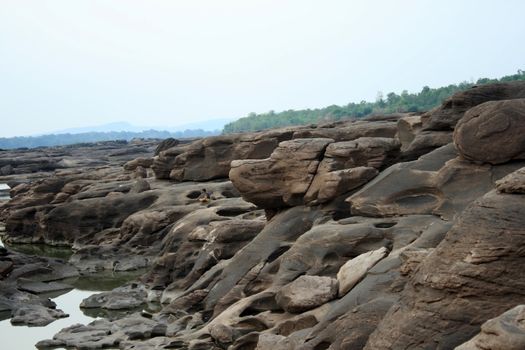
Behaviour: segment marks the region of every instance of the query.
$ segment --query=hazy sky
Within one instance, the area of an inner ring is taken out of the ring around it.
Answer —
[[[525,1],[412,0],[183,0],[0,0],[0,136],[24,135],[117,121],[128,121],[134,124],[171,126],[201,120],[244,116],[250,112],[316,107],[375,99],[378,91],[419,91],[425,84],[434,87],[482,77],[496,77],[525,69]]]

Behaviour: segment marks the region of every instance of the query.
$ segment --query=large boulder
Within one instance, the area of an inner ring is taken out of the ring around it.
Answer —
[[[185,144],[173,147],[160,152],[154,159],[152,167],[158,179],[169,179],[179,181],[203,181],[220,178],[227,178],[230,170],[230,162],[236,159],[259,159],[268,157],[281,141],[292,139],[293,129],[286,128],[251,134],[235,134],[210,137],[197,140],[189,144]]]
[[[355,140],[331,143],[326,149],[322,160],[318,168],[315,176],[305,195],[304,199],[305,203],[315,204],[327,202],[366,183],[378,174],[378,171],[391,164],[398,155],[400,145],[398,141],[392,138],[372,137],[362,137]]]
[[[241,192],[243,198],[263,208],[278,208],[303,204],[304,197],[316,173],[322,157],[326,148],[334,140],[323,138],[316,138],[312,139],[297,139],[281,142],[268,159],[254,160],[237,160],[231,163],[230,178],[235,187]]]
[[[458,123],[454,133],[454,141],[459,153],[463,158],[474,161],[484,163],[498,164],[507,162],[514,159],[525,159],[525,99],[513,99],[515,100],[493,101],[487,102],[470,109]]]
[[[476,106],[489,101],[494,101],[525,98],[525,82],[519,81],[520,82],[500,83],[475,86],[465,91],[459,92],[455,94],[443,102],[441,106],[424,114],[421,118],[422,126],[419,132],[417,132],[412,142],[407,145],[403,142],[403,158],[407,160],[417,159],[416,158],[437,148],[452,142],[452,132],[458,122],[468,110]],[[400,138],[406,125],[400,124]]]
[[[470,108],[474,107],[488,101],[504,100],[525,98],[525,82],[521,81],[514,82],[499,83],[474,86],[466,91],[458,92],[443,102],[440,107],[430,112],[423,117],[423,130],[453,130],[456,124]]]
[[[281,143],[275,150],[269,158],[261,160],[239,160],[232,162],[232,168],[230,172],[230,178],[245,199],[261,207],[272,209],[303,204],[317,204],[327,202],[364,184],[377,175],[379,170],[392,163],[399,153],[400,143],[395,138],[372,137],[361,137],[351,141],[336,142],[332,139],[323,138],[303,139],[295,139]]]

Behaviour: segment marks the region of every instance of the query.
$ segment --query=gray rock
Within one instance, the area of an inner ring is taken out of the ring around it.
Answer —
[[[67,284],[56,282],[50,282],[46,283],[19,278],[17,282],[18,289],[20,290],[29,292],[35,294],[52,293],[50,292],[65,291],[70,290],[74,288],[73,286]]]
[[[130,190],[131,193],[140,193],[151,190],[151,189],[150,185],[148,181],[143,179],[137,179],[133,184]]]
[[[114,289],[113,291],[94,294],[83,300],[80,305],[81,308],[99,308],[111,310],[134,309],[146,303],[147,291],[143,285],[132,283],[132,284]]]
[[[484,323],[481,327],[481,332],[469,341],[455,348],[455,350],[483,350],[487,349],[496,350],[518,350],[525,349],[525,327],[523,322],[525,319],[525,305],[519,305],[505,312],[499,316]]]
[[[279,290],[276,295],[276,302],[285,310],[292,313],[300,313],[317,307],[333,299],[337,296],[337,280],[329,277],[313,276],[304,275],[299,277],[295,280]]]
[[[339,296],[342,296],[352,289],[376,263],[385,257],[388,253],[388,249],[382,246],[382,248],[362,254],[350,260],[342,266],[337,274],[337,278],[339,285]]]
[[[40,305],[33,304],[33,305],[22,306],[18,308],[12,313],[11,322],[14,325],[42,326],[48,325],[49,324],[57,319],[68,317],[69,315],[66,314],[61,310],[50,309],[50,308]]]

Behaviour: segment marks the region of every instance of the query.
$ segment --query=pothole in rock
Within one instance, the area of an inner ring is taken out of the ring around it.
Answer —
[[[186,196],[188,198],[192,199],[196,199],[200,196],[201,192],[202,191],[193,191],[189,192]]]
[[[374,227],[379,228],[390,228],[396,225],[398,223],[394,222],[382,222],[378,223],[373,223]]]
[[[236,208],[223,208],[216,211],[217,215],[229,217],[234,217],[245,213],[249,211],[248,209]]]
[[[240,194],[233,191],[225,190],[226,191],[222,191],[221,194],[223,196],[226,198],[233,198],[240,197]]]
[[[267,259],[267,263],[271,263],[283,254],[290,249],[290,246],[282,246],[278,248],[273,252],[271,253]]]

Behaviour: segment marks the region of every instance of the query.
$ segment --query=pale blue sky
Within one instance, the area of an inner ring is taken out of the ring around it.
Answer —
[[[512,74],[525,67],[525,19],[525,0],[488,1],[475,0],[381,0],[185,0],[0,0],[0,136],[26,135],[82,126],[124,121],[139,125],[157,125],[172,126],[203,120],[244,116],[248,113],[322,106],[375,99],[377,92],[419,91],[425,84],[434,87],[466,80]]]

